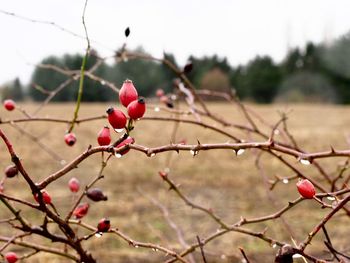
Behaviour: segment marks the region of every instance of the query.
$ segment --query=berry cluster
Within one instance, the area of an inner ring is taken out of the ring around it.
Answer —
[[[113,107],[109,107],[106,112],[109,123],[115,131],[119,132],[125,129],[128,134],[133,128],[133,121],[137,120],[143,117],[145,113],[146,109],[146,105],[144,97],[139,97],[136,89],[132,81],[127,79],[124,82],[119,92],[119,100],[122,105],[127,108],[127,110],[128,117],[121,110],[117,109]],[[111,142],[111,137],[109,129],[106,125],[98,134],[98,144],[101,146],[109,145]],[[72,147],[76,142],[76,138],[75,133],[71,132],[66,134],[64,138],[67,145]],[[129,143],[133,142],[132,138],[128,138]],[[122,146],[124,145],[118,145],[117,148]],[[129,124],[128,122],[128,118],[129,116]]]

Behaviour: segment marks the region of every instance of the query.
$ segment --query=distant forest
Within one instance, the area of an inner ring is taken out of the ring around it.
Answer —
[[[200,89],[208,89],[222,91],[234,88],[241,99],[261,103],[284,102],[308,102],[337,103],[346,104],[350,103],[350,33],[329,44],[319,44],[309,43],[303,48],[292,48],[280,63],[275,63],[270,56],[257,56],[246,64],[233,67],[228,62],[226,58],[221,58],[216,55],[201,57],[189,56],[188,61],[192,62],[193,68],[186,76]],[[97,75],[120,86],[125,79],[130,78],[134,83],[142,96],[154,96],[157,89],[161,88],[168,92],[172,90],[173,80],[176,76],[165,66],[156,62],[141,60],[131,60],[124,62],[116,62],[111,65],[103,63],[95,73]],[[47,95],[37,89],[52,90],[59,86],[67,77],[50,69],[36,68],[32,74],[30,83],[23,86],[18,78],[3,85],[1,91],[3,99],[10,98],[17,100],[28,100],[41,101],[45,99]],[[93,102],[115,100],[116,96],[111,90],[103,86],[98,82],[85,78],[83,100]],[[41,64],[52,64],[66,69],[79,70],[83,59],[81,54],[67,54],[61,57],[50,56],[42,60]],[[55,96],[54,101],[71,101],[76,99],[78,82],[74,82]],[[87,69],[96,62],[96,56],[89,56]],[[164,55],[176,64],[175,56],[171,54]],[[145,52],[139,47],[139,51]],[[33,88],[35,84],[37,88]]]

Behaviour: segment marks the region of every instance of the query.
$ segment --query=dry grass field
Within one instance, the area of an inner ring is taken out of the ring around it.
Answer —
[[[102,188],[108,196],[108,201],[91,204],[89,214],[82,220],[95,226],[100,217],[109,217],[113,226],[118,228],[136,240],[155,243],[181,250],[174,231],[166,222],[159,208],[150,202],[141,192],[151,196],[167,207],[173,220],[183,230],[187,243],[196,242],[196,234],[203,238],[216,231],[218,226],[204,214],[188,207],[171,191],[158,175],[158,171],[165,168],[167,159],[171,154],[170,176],[193,201],[212,208],[228,223],[234,223],[242,216],[249,217],[262,216],[277,210],[268,200],[266,191],[260,174],[255,167],[255,151],[247,151],[238,157],[230,150],[217,150],[215,151],[201,152],[194,159],[188,152],[174,153],[163,153],[151,158],[139,152],[131,151],[120,159],[112,158],[104,173],[105,178],[97,183],[98,187]],[[346,139],[350,134],[350,108],[345,106],[311,105],[249,105],[262,116],[272,123],[279,119],[278,110],[293,110],[289,115],[289,127],[295,138],[306,151],[328,150],[330,145],[344,149],[349,147]],[[66,124],[35,122],[18,124],[24,129],[41,138],[41,142],[45,144],[64,160],[69,161],[86,149],[89,144],[96,145],[96,133],[107,123],[106,119],[80,124],[75,130],[78,140],[75,146],[71,148],[65,145],[63,139]],[[236,233],[230,233],[206,245],[206,252],[211,262],[240,262],[239,246],[243,247],[254,262],[271,262],[276,250],[259,240]],[[106,234],[99,238],[93,238],[84,244],[100,262],[162,262],[164,254],[146,249],[132,247],[115,236]],[[59,162],[46,153],[34,142],[11,126],[2,124],[1,127],[11,140],[26,169],[35,181],[39,181],[62,166]],[[68,180],[73,176],[78,178],[82,184],[88,183],[99,172],[101,157],[100,153],[84,161],[80,166],[47,188],[60,213],[64,215],[72,204],[72,196],[67,186]],[[297,208],[287,213],[285,217],[295,232],[297,241],[301,241],[326,212],[315,201],[311,200],[300,204]],[[133,134],[137,144],[149,146],[158,146],[169,143],[174,123],[143,120],[138,122]],[[203,143],[226,142],[228,139],[211,131],[192,125],[180,124],[177,139],[186,139],[188,143],[194,144],[198,140]],[[348,219],[340,215],[327,225],[329,232],[335,237],[334,244],[340,250],[348,244]],[[278,184],[272,193],[278,198],[277,208],[298,197],[294,181],[287,184]],[[6,180],[5,187],[7,193],[33,201],[31,194],[22,177]],[[276,220],[246,227],[256,230],[262,230],[268,226],[268,235],[291,242],[280,220]],[[266,155],[261,158],[266,175],[272,178],[276,175],[283,177],[291,176],[293,173]],[[74,104],[51,104],[42,110],[40,116],[71,118]],[[234,106],[221,103],[212,103],[208,106],[214,111],[238,123],[243,123],[243,118]],[[85,117],[104,114],[108,104],[82,104],[80,117]],[[50,263],[67,262],[64,259],[41,253],[26,262]],[[320,232],[308,250],[320,255],[323,250],[322,243],[324,238]],[[328,172],[336,172],[338,162],[344,161],[344,157],[321,163]],[[315,168],[298,164],[296,160],[289,159],[313,178],[320,178]],[[3,169],[9,164],[10,160],[3,144],[1,144],[0,162]],[[36,222],[41,222],[41,214],[23,209],[23,216]],[[22,116],[19,112],[9,113],[1,109],[1,120]],[[4,224],[0,224],[0,234],[13,234]],[[7,211],[0,204],[0,218],[6,218]],[[149,110],[147,116],[163,115],[166,113]],[[247,135],[238,130],[231,129],[238,136],[248,139]],[[37,105],[25,104],[22,106],[30,112]],[[32,242],[46,242],[39,239]],[[113,134],[115,139],[119,135]]]

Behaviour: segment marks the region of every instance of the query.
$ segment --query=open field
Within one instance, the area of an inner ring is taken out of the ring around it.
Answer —
[[[108,202],[91,204],[91,209],[83,221],[95,225],[101,217],[109,217],[113,226],[117,227],[135,240],[158,243],[175,249],[182,250],[175,233],[166,222],[159,208],[150,202],[141,192],[153,197],[168,208],[173,221],[182,229],[188,243],[196,242],[196,234],[203,238],[217,230],[217,225],[207,216],[186,206],[173,192],[169,192],[166,185],[158,175],[158,171],[164,169],[170,154],[170,176],[193,201],[212,208],[228,223],[234,223],[243,216],[248,218],[265,215],[277,210],[268,200],[263,181],[255,165],[256,152],[248,151],[237,157],[231,150],[216,150],[218,151],[201,152],[194,159],[188,152],[174,153],[163,153],[150,158],[139,152],[131,151],[120,159],[112,158],[104,173],[105,178],[97,183],[98,187],[102,188],[108,196]],[[340,149],[349,148],[347,138],[350,134],[350,107],[325,105],[250,105],[262,116],[273,124],[279,119],[278,110],[293,109],[289,116],[289,127],[291,132],[303,148],[308,151],[328,150],[330,145]],[[78,140],[76,145],[70,149],[64,143],[63,138],[66,124],[35,122],[17,124],[37,137],[65,161],[71,160],[87,148],[89,144],[96,145],[96,133],[107,123],[105,119],[78,125],[75,130]],[[253,238],[236,233],[230,233],[206,246],[208,257],[216,258],[209,262],[238,262],[240,258],[238,247],[243,247],[248,255],[257,262],[271,262],[276,251],[263,242]],[[94,238],[84,243],[100,262],[162,262],[164,255],[147,249],[133,248],[115,236],[105,234],[102,238]],[[34,142],[9,125],[2,124],[1,127],[11,140],[26,169],[35,181],[40,181],[48,175],[61,167],[60,163],[45,152]],[[101,155],[95,155],[82,163],[79,167],[48,187],[55,204],[61,214],[65,214],[72,204],[72,196],[67,186],[68,180],[73,176],[78,178],[82,184],[86,184],[93,179],[100,169]],[[315,200],[302,203],[295,209],[287,213],[285,218],[292,227],[297,240],[301,241],[326,212]],[[158,146],[169,143],[174,123],[143,120],[137,123],[133,136],[138,144],[149,146]],[[227,138],[212,131],[188,124],[180,124],[177,136],[178,141],[186,139],[189,144],[196,144],[198,140],[203,143],[228,142]],[[348,219],[340,215],[328,224],[328,231],[335,237],[334,246],[341,249],[348,245]],[[294,181],[287,184],[277,184],[272,193],[278,197],[277,208],[298,197]],[[273,180],[275,174],[284,178],[294,174],[281,165],[278,160],[262,156],[263,171]],[[33,198],[23,179],[19,177],[5,181],[6,192],[31,201]],[[280,220],[246,227],[258,231],[268,227],[268,235],[291,242]],[[74,108],[74,104],[52,104],[43,109],[40,115],[70,119]],[[213,111],[239,123],[243,123],[242,116],[234,106],[221,103],[212,103],[208,105]],[[82,104],[80,117],[103,115],[108,104]],[[66,262],[66,260],[46,254],[39,254],[26,262]],[[322,244],[324,238],[320,232],[308,249],[316,254],[321,254],[323,249]],[[344,161],[344,157],[320,162],[328,172],[336,172],[338,162]],[[320,177],[314,167],[297,164],[299,168],[315,179]],[[6,167],[10,161],[2,143],[0,159],[2,167]],[[1,120],[22,116],[19,112],[9,113],[1,109]],[[39,214],[24,210],[23,215],[38,222],[42,219]],[[227,128],[240,137],[249,140],[246,134],[232,128]],[[146,115],[155,116],[167,114],[149,110]],[[31,112],[37,105],[26,104],[22,107]],[[0,224],[0,234],[4,235],[7,230],[5,225]],[[6,218],[3,208],[0,204],[0,218]]]

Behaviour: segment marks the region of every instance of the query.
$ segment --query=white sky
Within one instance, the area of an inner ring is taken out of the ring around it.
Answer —
[[[216,54],[227,57],[232,65],[246,62],[258,54],[268,54],[278,61],[286,54],[288,43],[292,46],[301,46],[308,40],[319,42],[337,37],[350,30],[350,0],[344,0],[196,0],[155,0],[151,1],[141,0],[89,0],[86,16],[87,25],[90,38],[104,44],[110,49],[100,45],[92,44],[103,55],[108,55],[125,41],[124,30],[128,25],[131,29],[131,34],[128,40],[129,47],[143,46],[147,51],[159,57],[165,51],[174,53],[179,63],[184,63],[190,54],[197,56]],[[0,83],[19,76],[24,83],[28,82],[33,68],[29,63],[34,64],[46,56],[53,54],[58,55],[65,53],[83,52],[86,45],[84,40],[77,38],[51,26],[25,21],[0,13]],[[0,9],[35,19],[52,21],[83,36],[81,17],[84,0],[0,0]]]

